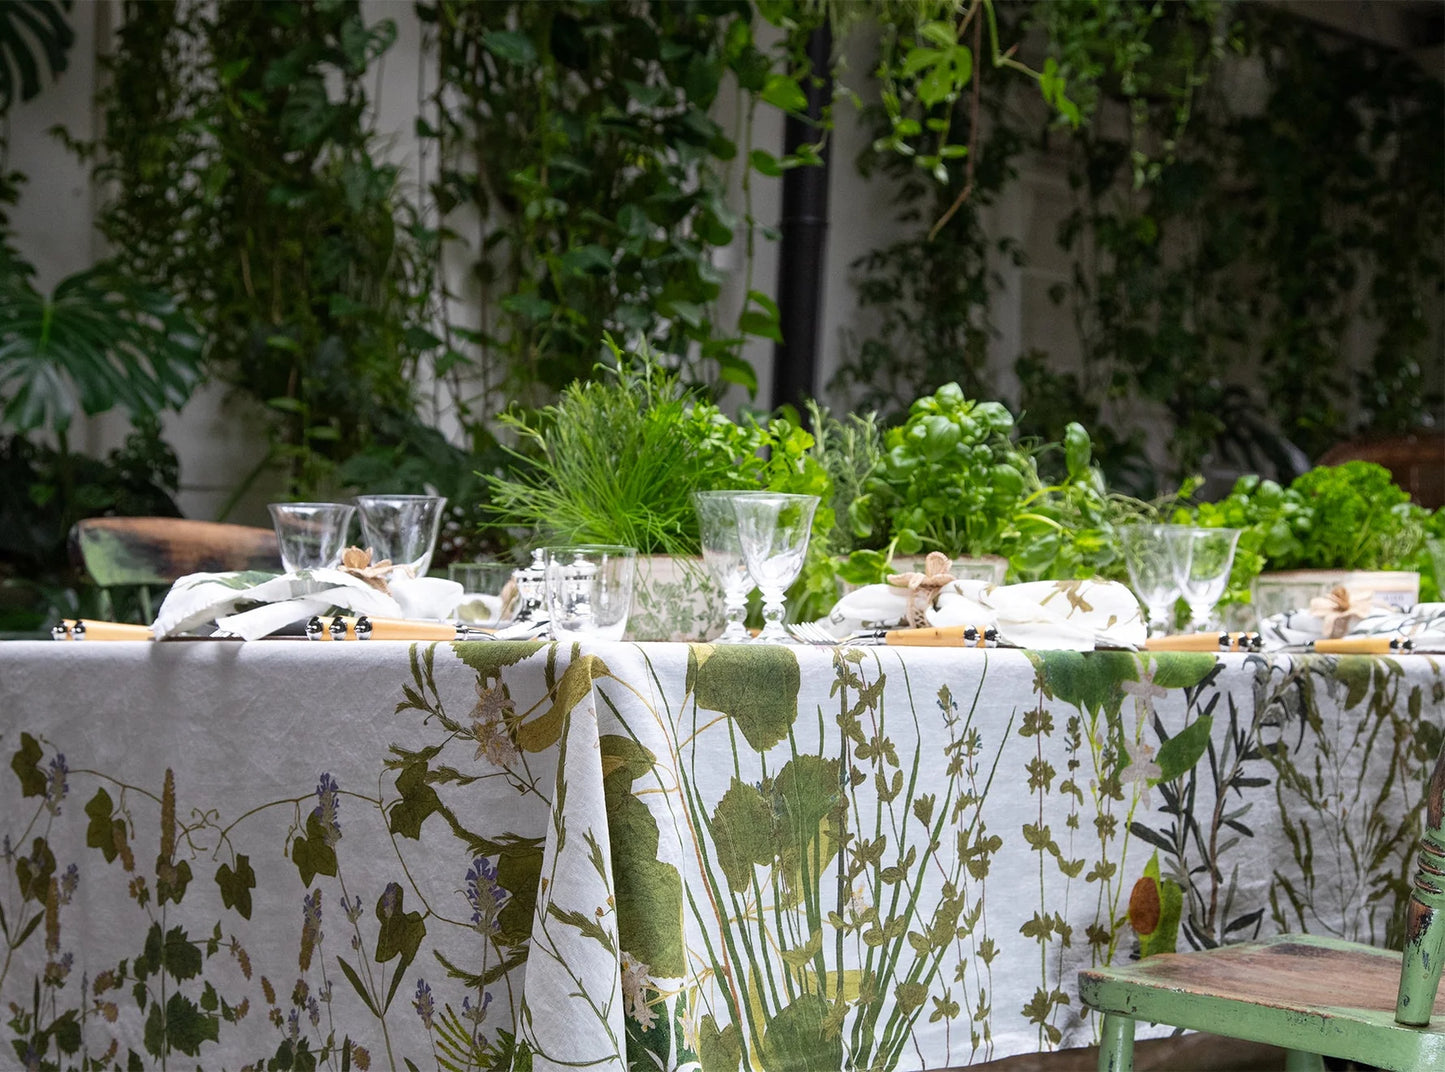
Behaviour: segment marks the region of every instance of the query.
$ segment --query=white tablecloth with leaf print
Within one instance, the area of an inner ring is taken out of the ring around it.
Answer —
[[[1072,981],[1078,966],[1290,929],[1391,943],[1428,764],[1445,725],[1445,688],[1437,659],[742,646],[179,642],[0,645],[0,900],[3,1066],[273,1068],[938,1069],[1093,1040]]]

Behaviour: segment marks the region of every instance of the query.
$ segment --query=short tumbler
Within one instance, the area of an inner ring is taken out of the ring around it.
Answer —
[[[373,564],[388,559],[393,565],[393,570],[419,577],[427,574],[435,547],[446,502],[446,497],[425,495],[364,495],[356,497],[364,542],[372,551]]]
[[[348,504],[305,502],[268,504],[277,538],[283,566],[288,573],[304,569],[334,568],[339,565],[347,540],[351,520],[356,508]]]
[[[570,545],[544,548],[545,597],[553,638],[557,640],[621,640],[626,630],[630,612],[637,553],[634,548],[616,545]]]

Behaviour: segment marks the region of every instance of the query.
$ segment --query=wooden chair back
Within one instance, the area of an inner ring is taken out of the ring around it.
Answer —
[[[276,537],[272,529],[167,517],[103,517],[80,520],[70,533],[71,556],[103,591],[102,602],[114,612],[108,589],[133,585],[140,590],[142,617],[151,620],[150,588],[168,586],[178,578],[192,573],[249,570],[280,572],[282,568]]]

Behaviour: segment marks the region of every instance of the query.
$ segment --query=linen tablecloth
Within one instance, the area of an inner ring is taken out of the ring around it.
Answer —
[[[749,646],[200,642],[0,645],[0,886],[2,1066],[273,1068],[937,1069],[1092,1042],[1095,1025],[1074,994],[1079,966],[1291,930],[1397,943],[1399,902],[1407,887],[1425,777],[1445,724],[1445,681],[1437,659]]]

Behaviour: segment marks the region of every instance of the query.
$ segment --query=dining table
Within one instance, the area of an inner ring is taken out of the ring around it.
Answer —
[[[1099,1027],[1074,986],[1079,968],[1294,931],[1398,947],[1427,775],[1445,730],[1445,677],[1440,656],[759,644],[182,640],[0,643],[0,1068],[464,1069],[937,1070],[1092,1044]]]

